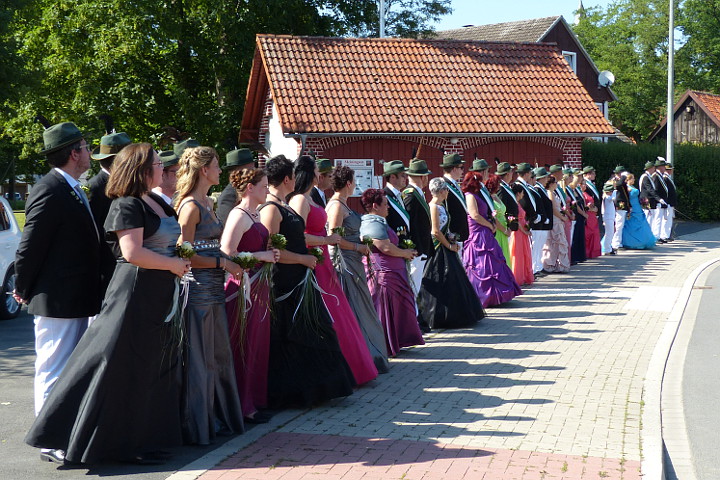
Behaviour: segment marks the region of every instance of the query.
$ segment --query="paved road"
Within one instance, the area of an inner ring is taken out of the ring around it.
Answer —
[[[162,466],[140,466],[120,464],[105,465],[89,469],[71,469],[40,461],[38,450],[25,444],[23,439],[33,420],[33,402],[34,338],[32,317],[23,310],[17,319],[0,322],[0,462],[2,466],[0,477],[4,480],[54,480],[58,479],[65,480],[87,479],[89,475],[110,476],[118,480],[140,479],[159,480],[167,478],[171,473],[216,448],[218,444],[208,447],[188,447],[177,450],[173,460]]]
[[[695,319],[695,326],[687,349],[683,377],[683,401],[692,461],[698,479],[720,479],[720,451],[718,447],[718,433],[720,429],[720,411],[718,407],[720,400],[720,322],[718,321],[720,310],[720,267],[716,267],[709,275],[704,285],[699,309]]]

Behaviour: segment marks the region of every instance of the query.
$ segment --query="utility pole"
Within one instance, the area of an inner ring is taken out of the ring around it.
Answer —
[[[385,1],[383,0],[379,0],[379,20],[380,18],[379,37],[384,39],[385,35]]]
[[[674,165],[675,163],[673,158],[674,152],[674,14],[675,0],[669,0],[669,34],[668,57],[668,75],[667,98],[667,109],[666,132],[667,136],[666,155],[666,160]]]

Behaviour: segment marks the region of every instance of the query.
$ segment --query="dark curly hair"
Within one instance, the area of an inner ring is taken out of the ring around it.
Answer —
[[[500,188],[500,182],[501,180],[499,176],[495,174],[490,174],[489,178],[488,179],[485,183],[485,185],[492,195],[498,192]]]
[[[461,186],[463,193],[470,193],[479,194],[480,190],[481,180],[481,176],[474,172],[467,172],[464,177]]]
[[[265,167],[265,171],[267,175],[269,184],[276,187],[282,183],[286,177],[293,178],[293,163],[283,155],[277,155],[266,162]]]
[[[334,191],[338,191],[346,187],[347,183],[352,181],[355,176],[354,170],[349,167],[345,166],[341,166],[334,169],[331,177],[332,185]]]
[[[360,200],[362,205],[365,210],[369,212],[373,205],[380,205],[383,199],[386,196],[384,190],[380,189],[375,189],[371,188],[364,191],[362,195]]]
[[[243,196],[249,184],[257,185],[266,174],[264,170],[257,168],[242,168],[232,172],[230,176],[230,182],[237,192],[239,197]]]

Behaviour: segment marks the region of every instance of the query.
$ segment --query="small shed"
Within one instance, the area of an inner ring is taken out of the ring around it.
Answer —
[[[614,135],[614,130],[553,44],[374,38],[337,38],[258,35],[240,134],[242,143],[260,143],[272,155],[283,153],[293,159],[302,151],[313,151],[319,156],[350,165],[361,171],[360,187],[379,186],[382,162],[399,159],[407,162],[414,154],[426,161],[434,175],[442,175],[440,165],[444,153],[458,153],[471,161],[473,157],[485,158],[493,166],[500,161],[543,165],[560,162],[575,166],[581,166],[581,143],[585,138]]]
[[[720,95],[704,92],[687,90],[673,108],[674,128],[673,135],[675,143],[720,144]],[[648,141],[665,140],[667,135],[666,117],[650,136]]]

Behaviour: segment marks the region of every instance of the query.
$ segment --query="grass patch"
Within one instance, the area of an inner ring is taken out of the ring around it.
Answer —
[[[13,213],[19,225],[21,232],[24,228],[25,222],[25,215],[24,211],[14,211]]]

